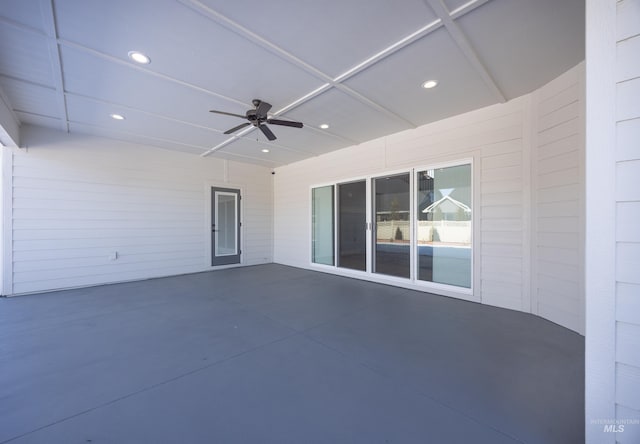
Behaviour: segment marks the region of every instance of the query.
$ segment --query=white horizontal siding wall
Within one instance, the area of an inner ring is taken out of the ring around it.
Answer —
[[[536,129],[535,139],[536,143],[532,160],[534,192],[533,205],[533,270],[532,311],[539,315],[584,334],[584,160],[584,65],[581,64],[543,87],[534,94]]]
[[[344,180],[471,158],[474,163],[474,295],[469,299],[496,306],[530,312],[532,281],[532,202],[534,195],[532,184],[533,160],[537,161],[538,119],[536,112],[538,95],[533,94],[516,99],[504,104],[489,107],[286,166],[276,169],[274,192],[275,199],[274,258],[276,262],[304,268],[314,268],[310,263],[310,187]],[[583,304],[572,288],[563,287],[559,292],[570,290],[573,305],[564,308],[576,318],[580,318]],[[559,125],[565,117],[562,113],[549,113],[539,120],[548,128]],[[568,316],[553,319],[578,331],[577,323],[564,323]],[[558,187],[562,185],[563,178],[548,176]],[[579,233],[579,223],[572,230]],[[574,73],[585,67],[574,67]]]
[[[227,184],[243,188],[244,236],[243,264],[271,263],[271,223],[272,177],[268,168],[173,152],[90,136],[75,136],[36,127],[25,127],[23,131],[24,150],[15,150],[10,156],[12,207],[11,223],[12,241],[10,248],[11,281],[8,295],[209,270],[210,252],[206,214],[210,199],[209,184]]]

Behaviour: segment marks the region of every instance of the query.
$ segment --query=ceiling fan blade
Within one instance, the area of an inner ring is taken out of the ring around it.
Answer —
[[[245,119],[246,119],[246,116],[244,115],[237,114],[221,111],[214,110],[210,110],[209,112],[219,114],[231,116],[238,117]]]
[[[272,124],[286,126],[299,128],[303,128],[303,123],[299,122],[291,121],[276,119],[269,119],[265,122]]]
[[[224,134],[230,134],[240,129],[250,125],[251,124],[250,122],[246,122],[246,123],[241,124],[224,132]]]
[[[276,139],[276,137],[270,129],[265,125],[259,125],[258,127],[263,133],[267,138],[270,141],[272,141]]]
[[[257,107],[256,110],[256,114],[260,117],[265,117],[267,116],[267,112],[272,108],[272,105],[266,102],[262,101],[261,101]]]

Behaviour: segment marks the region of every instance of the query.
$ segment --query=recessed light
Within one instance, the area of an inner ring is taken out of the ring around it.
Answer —
[[[326,124],[321,124],[319,127],[322,129],[328,129],[329,127],[329,125],[325,123]]]
[[[269,153],[270,151],[269,149],[263,148],[261,151],[264,153]]]
[[[435,80],[429,80],[425,82],[422,85],[423,88],[428,89],[434,88],[439,83]]]
[[[125,120],[125,117],[119,114],[110,114],[110,117],[114,119],[115,120]]]
[[[150,58],[144,54],[138,51],[129,51],[128,54],[129,58],[130,58],[134,61],[140,64],[149,64],[150,62]]]

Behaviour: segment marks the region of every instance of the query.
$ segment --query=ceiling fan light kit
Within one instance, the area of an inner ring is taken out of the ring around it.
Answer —
[[[269,141],[276,140],[276,136],[269,128],[266,124],[270,124],[284,126],[299,128],[303,128],[303,123],[293,121],[277,119],[268,117],[268,112],[272,107],[272,105],[259,99],[254,99],[252,102],[255,108],[247,110],[245,116],[238,114],[215,110],[209,110],[213,113],[225,115],[247,119],[248,121],[230,129],[224,132],[224,134],[228,135],[248,126],[253,125],[261,131]]]

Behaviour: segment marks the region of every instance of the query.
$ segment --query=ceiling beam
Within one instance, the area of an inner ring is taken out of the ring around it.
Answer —
[[[20,122],[16,115],[13,111],[2,89],[0,87],[0,146],[11,147],[20,147]]]
[[[488,2],[490,0],[470,0],[464,4],[449,12],[452,19],[456,19],[470,12]]]
[[[506,98],[502,92],[494,79],[482,62],[461,28],[454,21],[442,0],[424,0],[442,21],[445,27],[454,41],[472,66],[480,76],[492,95],[501,103],[506,102]],[[476,6],[477,2],[468,2],[469,7]],[[459,8],[458,11],[462,12]]]
[[[47,40],[53,76],[53,84],[56,90],[56,97],[58,108],[61,118],[61,127],[64,132],[69,132],[69,118],[66,104],[63,74],[60,49],[58,42],[58,36],[56,20],[52,2],[54,0],[41,0],[40,4],[43,21],[43,27],[49,38]]]

